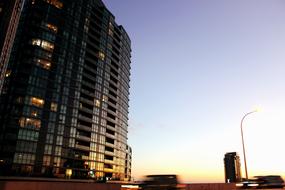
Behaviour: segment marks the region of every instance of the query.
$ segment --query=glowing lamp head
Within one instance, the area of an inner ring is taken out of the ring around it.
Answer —
[[[255,107],[254,111],[257,112],[262,112],[262,108],[260,107]]]

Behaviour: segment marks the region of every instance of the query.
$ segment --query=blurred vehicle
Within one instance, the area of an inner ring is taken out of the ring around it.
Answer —
[[[255,177],[259,182],[258,188],[283,188],[284,186],[284,181],[281,176],[277,175],[270,175],[266,176],[255,176]]]
[[[277,175],[270,175],[266,176],[256,176],[252,179],[249,179],[235,184],[237,188],[246,189],[259,189],[276,188],[283,188],[284,186],[284,181],[281,176]]]
[[[178,180],[176,175],[148,175],[145,180],[141,186],[143,190],[179,190],[177,189],[181,190],[182,188],[178,186]]]
[[[256,179],[249,179],[238,183],[236,183],[236,187],[238,188],[245,189],[254,189],[258,187],[259,185],[259,181]]]

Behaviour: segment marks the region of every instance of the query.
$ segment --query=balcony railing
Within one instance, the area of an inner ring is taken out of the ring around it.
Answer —
[[[91,138],[89,137],[84,136],[77,134],[76,137],[77,138],[81,140],[87,141],[90,142],[91,140]]]
[[[75,147],[79,149],[85,150],[89,151],[90,149],[90,147],[89,146],[79,145],[77,144]]]

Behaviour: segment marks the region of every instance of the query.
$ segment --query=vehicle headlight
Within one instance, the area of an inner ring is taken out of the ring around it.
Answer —
[[[259,186],[259,184],[248,184],[248,186],[253,187]]]

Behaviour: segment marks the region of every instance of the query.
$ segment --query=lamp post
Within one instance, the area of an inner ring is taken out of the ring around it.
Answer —
[[[248,178],[248,174],[247,169],[246,158],[245,147],[244,143],[243,130],[243,122],[245,118],[249,115],[253,113],[258,112],[258,110],[254,110],[254,111],[249,112],[244,115],[241,121],[240,128],[241,126],[241,133],[242,141],[243,151],[244,161],[245,169],[246,177],[246,181]]]

